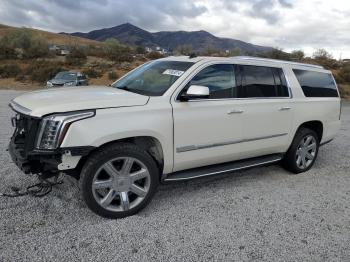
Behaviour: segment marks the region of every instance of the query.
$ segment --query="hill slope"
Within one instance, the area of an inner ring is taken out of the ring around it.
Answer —
[[[102,44],[98,41],[92,40],[90,39],[73,36],[62,34],[49,32],[41,30],[29,28],[25,28],[28,30],[35,36],[39,36],[45,38],[50,44],[67,45],[75,45],[73,44],[82,45],[90,45],[99,46]],[[9,26],[1,24],[0,25],[0,38],[6,35],[21,29],[21,28]]]
[[[165,31],[153,33],[147,31],[128,23],[117,26],[96,30],[86,33],[76,32],[69,35],[82,37],[94,40],[103,41],[109,38],[116,38],[122,43],[132,45],[138,45],[146,47],[152,47],[159,46],[173,51],[177,46],[186,44],[187,45],[191,45],[195,51],[199,51],[209,46],[221,50],[230,50],[236,48],[241,48],[242,53],[253,52],[264,52],[272,50],[272,47],[267,47],[255,45],[234,39],[217,37],[205,31]]]

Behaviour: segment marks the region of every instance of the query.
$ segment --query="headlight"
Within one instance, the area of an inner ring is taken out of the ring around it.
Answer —
[[[47,81],[47,87],[52,87],[54,85],[49,81]]]
[[[89,118],[95,115],[95,111],[86,111],[84,112],[79,112],[63,114],[57,114],[53,115],[43,118],[40,124],[39,132],[36,141],[36,148],[38,149],[49,150],[56,149],[62,142],[65,135],[66,134],[71,123],[84,119]]]
[[[75,86],[76,84],[76,82],[68,82],[63,84],[65,85],[63,86]]]

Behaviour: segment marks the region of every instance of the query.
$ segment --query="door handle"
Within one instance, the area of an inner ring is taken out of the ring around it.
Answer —
[[[282,107],[278,110],[280,111],[284,111],[289,110],[292,108],[290,107]]]
[[[230,115],[231,114],[239,114],[245,112],[243,110],[237,109],[234,109],[230,110],[226,113]]]

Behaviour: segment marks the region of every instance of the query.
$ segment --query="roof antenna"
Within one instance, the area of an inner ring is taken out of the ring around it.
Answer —
[[[190,60],[192,58],[196,58],[198,56],[194,53],[190,53],[189,56]]]

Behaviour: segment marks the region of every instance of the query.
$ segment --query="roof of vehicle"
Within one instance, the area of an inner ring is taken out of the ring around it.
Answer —
[[[224,57],[209,57],[201,56],[190,58],[192,57],[186,56],[169,56],[171,57],[163,58],[163,60],[181,61],[188,62],[192,62],[196,63],[200,61],[216,61],[221,60],[219,61],[228,60],[234,62],[243,62],[247,61],[252,62],[260,62],[276,66],[281,66],[281,64],[290,65],[294,67],[304,67],[312,69],[324,70],[323,66],[318,65],[302,63],[290,61],[271,59],[256,57],[246,56]]]

